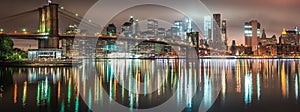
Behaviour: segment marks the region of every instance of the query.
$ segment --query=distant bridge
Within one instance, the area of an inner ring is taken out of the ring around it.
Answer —
[[[37,40],[38,42],[38,48],[41,49],[59,49],[59,41],[62,40],[68,40],[69,43],[64,43],[68,45],[73,45],[69,42],[73,42],[73,41],[75,37],[82,38],[97,38],[100,40],[120,40],[122,41],[145,42],[162,44],[166,44],[174,46],[187,47],[191,47],[197,49],[197,50],[222,53],[228,53],[227,51],[208,48],[199,45],[199,41],[193,44],[193,45],[185,43],[177,42],[172,42],[161,40],[150,39],[144,38],[128,38],[116,36],[109,36],[87,35],[68,35],[61,33],[59,33],[59,24],[58,26],[59,21],[58,17],[59,15],[75,22],[79,22],[93,28],[100,28],[101,26],[94,23],[89,20],[84,19],[77,14],[67,10],[65,8],[61,7],[60,8],[58,4],[50,3],[49,4],[39,8],[33,10],[10,16],[6,18],[2,18],[2,20],[7,20],[31,13],[36,12],[40,13],[39,14],[39,25],[38,32],[34,33],[26,32],[28,31],[16,32],[8,32],[0,31],[0,33],[5,34],[14,39],[26,39]],[[69,46],[63,46],[66,47],[71,47]],[[71,49],[69,48],[64,48],[67,49]],[[0,22],[1,24],[1,19]]]

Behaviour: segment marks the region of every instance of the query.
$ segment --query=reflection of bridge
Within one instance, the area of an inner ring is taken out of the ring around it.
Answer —
[[[77,14],[67,10],[62,7],[58,7],[60,6],[58,4],[50,3],[50,4],[40,8],[11,16],[3,19],[9,19],[13,17],[17,17],[21,15],[25,15],[29,13],[38,12],[39,14],[39,24],[37,32],[34,33],[26,32],[26,30],[20,33],[15,31],[16,32],[11,33],[7,32],[0,32],[5,34],[9,36],[14,39],[29,39],[38,40],[38,48],[41,49],[59,49],[60,43],[62,44],[63,50],[64,48],[66,53],[67,51],[71,49],[75,37],[86,38],[98,38],[98,40],[118,40],[132,42],[142,42],[140,41],[159,44],[166,44],[174,46],[184,47],[185,48],[189,47],[193,48],[198,49],[198,53],[204,51],[208,51],[220,53],[226,53],[226,51],[216,50],[211,48],[207,48],[203,46],[199,46],[199,40],[200,39],[196,39],[198,42],[195,42],[198,44],[193,44],[193,45],[185,43],[179,42],[170,42],[162,40],[150,40],[146,38],[128,38],[112,36],[101,36],[90,34],[92,35],[66,35],[62,33],[59,33],[59,15],[66,18],[71,21],[80,23],[88,27],[90,27],[94,29],[99,30],[101,29],[101,26],[94,23],[93,24],[91,20],[88,20],[84,19]],[[67,52],[66,55],[68,54]]]

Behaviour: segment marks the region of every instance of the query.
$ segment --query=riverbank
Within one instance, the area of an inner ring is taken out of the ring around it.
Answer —
[[[60,60],[14,60],[4,61],[0,61],[0,67],[70,67],[83,64],[81,60],[87,59],[91,59],[89,58],[80,58],[76,59]],[[300,57],[298,56],[286,56],[282,57],[276,56],[200,56],[199,59],[300,59]],[[105,59],[103,60],[116,59],[128,59],[132,60],[137,59],[147,60],[148,59],[152,60],[161,59],[186,59],[186,57],[150,57],[148,58],[94,58],[97,60],[101,59],[99,60]]]
[[[79,60],[33,60],[35,61],[31,60],[10,60],[8,61],[0,61],[0,66],[3,67],[71,67],[75,65],[76,67],[76,65],[80,65],[81,63],[81,61]]]
[[[300,56],[199,56],[199,59],[300,59]],[[154,59],[152,60],[159,59],[187,59],[185,56],[181,56],[177,57],[175,56],[171,56],[173,57],[150,57],[134,58],[108,58],[102,57],[104,58],[98,57],[94,59]],[[82,59],[90,59],[88,58],[79,58]],[[189,58],[189,59],[193,59],[194,58]]]

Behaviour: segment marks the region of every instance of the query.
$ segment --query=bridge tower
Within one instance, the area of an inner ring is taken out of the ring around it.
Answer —
[[[39,49],[58,49],[59,47],[59,36],[58,16],[58,10],[59,6],[58,4],[50,3],[49,4],[44,6],[44,7],[39,8],[39,32],[42,33],[46,33],[50,36],[42,40],[39,40],[38,46],[39,44]]]
[[[199,58],[200,55],[199,50],[199,46],[200,48],[199,43],[200,41],[199,36],[199,32],[191,32],[186,34],[187,36],[187,42],[189,42],[190,41],[195,48],[197,57]],[[187,47],[186,54],[186,56],[189,56],[190,54],[190,49],[189,51]]]

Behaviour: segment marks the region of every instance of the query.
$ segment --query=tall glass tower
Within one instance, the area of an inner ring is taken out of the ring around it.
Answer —
[[[212,26],[212,17],[210,16],[205,16],[204,19],[204,34],[203,32],[204,36],[204,41],[211,40],[211,36]]]
[[[177,31],[178,29],[176,36],[179,36],[183,41],[184,37],[184,24],[182,20],[178,20],[174,22],[174,27],[177,27]]]

